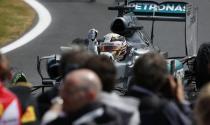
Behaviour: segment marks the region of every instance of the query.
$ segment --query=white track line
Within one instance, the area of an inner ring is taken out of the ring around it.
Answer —
[[[38,17],[38,21],[34,28],[32,29],[23,36],[17,40],[10,44],[2,48],[1,49],[0,51],[3,53],[7,53],[26,44],[30,42],[35,38],[40,35],[43,31],[45,31],[50,24],[51,22],[51,16],[48,10],[41,4],[36,0],[23,0],[32,7],[37,13]]]

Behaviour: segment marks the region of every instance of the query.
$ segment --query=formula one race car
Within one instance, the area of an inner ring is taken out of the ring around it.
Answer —
[[[153,1],[131,0],[125,0],[124,2],[119,4],[119,6],[109,7],[108,10],[114,10],[118,11],[118,16],[114,20],[111,25],[111,29],[112,33],[105,35],[102,39],[97,41],[96,36],[98,35],[98,31],[94,29],[90,31],[92,35],[90,40],[88,42],[94,42],[93,47],[92,47],[95,53],[108,56],[115,62],[118,72],[118,82],[124,84],[121,86],[119,86],[115,89],[125,93],[129,85],[132,76],[131,71],[136,59],[140,57],[144,54],[150,52],[158,52],[163,55],[166,59],[168,63],[168,67],[169,71],[172,75],[178,79],[183,79],[185,85],[187,86],[192,83],[199,82],[196,78],[205,75],[200,71],[204,69],[201,68],[203,64],[200,55],[202,55],[202,58],[207,58],[208,54],[202,54],[204,49],[199,50],[197,55],[197,8],[190,4],[185,2],[167,2],[158,3]],[[162,52],[159,48],[154,46],[153,42],[154,32],[154,25],[156,21],[176,21],[185,23],[185,42],[185,55],[181,57],[168,57],[167,52]],[[43,86],[36,86],[35,89],[48,87],[52,86],[57,85],[57,81],[55,77],[44,78],[40,68],[42,60],[46,60],[47,64],[52,63],[56,70],[59,60],[59,55],[49,56],[38,58],[38,66],[37,64],[38,71],[42,79]],[[151,36],[147,35],[142,25],[138,25],[138,20],[147,20],[152,21],[152,25]],[[201,48],[210,48],[208,44]],[[206,67],[208,66],[209,61],[204,62]],[[64,47],[63,49],[69,49]],[[98,50],[96,53],[96,48]]]
[[[110,10],[114,10],[118,11],[118,16],[113,22],[111,26],[111,32],[115,33],[125,37],[129,47],[129,51],[125,60],[121,61],[116,60],[116,65],[118,69],[118,77],[119,81],[124,82],[123,87],[118,89],[126,90],[129,84],[130,78],[130,70],[135,62],[135,60],[143,54],[153,51],[158,52],[166,57],[168,63],[168,67],[171,74],[172,74],[177,78],[183,79],[186,83],[191,83],[195,81],[194,61],[197,54],[197,12],[196,8],[192,5],[185,2],[173,2],[165,1],[167,2],[158,3],[153,1],[131,0],[126,0],[118,6],[111,7],[107,8]],[[181,57],[170,57],[169,59],[167,52],[161,52],[159,48],[154,46],[153,42],[154,32],[154,25],[156,21],[176,21],[185,23],[185,56]],[[151,38],[144,32],[143,26],[137,24],[139,20],[145,20],[152,21]],[[110,53],[106,55],[111,55]]]

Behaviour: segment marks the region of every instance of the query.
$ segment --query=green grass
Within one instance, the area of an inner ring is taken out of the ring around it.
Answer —
[[[18,38],[26,32],[31,26],[36,15],[33,9],[29,7],[26,3],[23,2],[23,0],[0,0],[0,46],[2,46],[8,43],[9,42],[13,41]]]

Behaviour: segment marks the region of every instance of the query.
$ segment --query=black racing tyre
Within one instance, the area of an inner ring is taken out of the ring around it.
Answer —
[[[205,85],[206,83],[210,81],[210,42],[206,43],[203,43],[200,47],[198,51],[197,56],[195,62],[195,71],[196,85],[198,89],[199,89]]]

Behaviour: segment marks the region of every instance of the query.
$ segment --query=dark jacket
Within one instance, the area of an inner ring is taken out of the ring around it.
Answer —
[[[161,98],[156,95],[150,91],[148,90],[134,85],[134,86],[131,87],[127,95],[130,96],[138,98],[141,102],[139,109],[141,121],[141,125],[190,125],[192,124],[190,119],[182,112],[174,102],[163,98]]]
[[[37,98],[38,108],[40,117],[41,119],[46,112],[47,111],[49,110],[52,105],[51,103],[52,99],[53,99],[58,96],[58,88],[56,87],[54,87],[49,90],[39,95]]]
[[[113,108],[97,103],[98,104],[94,103],[96,104],[89,105],[85,107],[76,113],[72,114],[64,115],[62,117],[62,115],[53,121],[47,124],[48,125],[128,125],[129,122],[132,116],[132,114],[115,109],[117,108]]]
[[[9,88],[18,98],[21,105],[22,113],[23,113],[21,119],[22,125],[37,125],[39,124],[39,120],[37,108],[37,104],[35,99],[31,94],[31,88],[27,86],[17,85],[18,86],[14,86]]]

